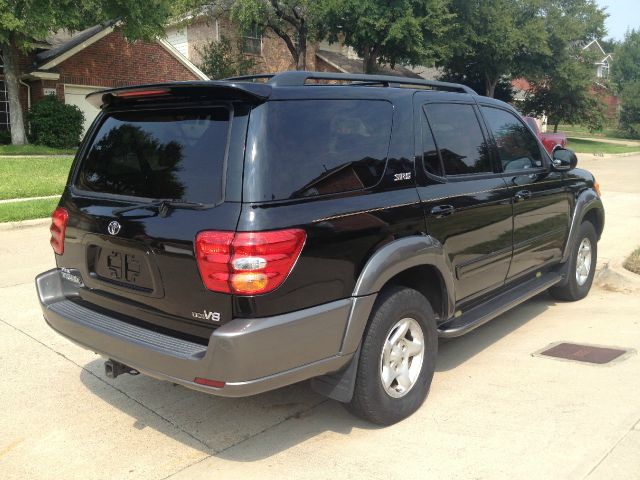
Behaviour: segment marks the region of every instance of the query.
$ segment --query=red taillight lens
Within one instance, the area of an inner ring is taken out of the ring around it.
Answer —
[[[282,284],[292,269],[301,251],[306,239],[306,233],[300,228],[265,232],[225,232],[207,231],[199,233],[196,239],[196,255],[199,269],[203,282],[208,289],[219,292],[252,295],[270,292]]]
[[[68,213],[65,208],[58,207],[52,214],[52,222],[50,228],[51,236],[50,243],[55,253],[61,256],[64,252],[64,247],[65,235],[68,218]]]
[[[196,377],[194,380],[195,383],[206,386],[217,388],[222,388],[225,386],[225,382],[223,381],[212,380],[199,377]]]

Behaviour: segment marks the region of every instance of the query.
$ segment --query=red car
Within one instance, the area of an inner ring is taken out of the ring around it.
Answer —
[[[552,154],[555,149],[559,147],[566,148],[567,143],[567,139],[565,135],[561,133],[542,133],[539,128],[536,119],[532,117],[523,117],[524,120],[530,128],[531,128],[541,141],[549,154]]]

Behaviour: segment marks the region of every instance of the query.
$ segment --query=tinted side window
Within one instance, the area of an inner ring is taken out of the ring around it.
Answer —
[[[422,123],[422,134],[423,156],[423,166],[426,172],[438,176],[443,176],[442,167],[431,129],[425,116],[423,114]]]
[[[429,104],[425,108],[429,122],[439,150],[446,175],[455,175],[493,172],[490,156],[490,151],[486,142],[474,110],[473,106],[462,104]]]
[[[489,128],[492,132],[497,145],[503,171],[510,171],[533,168],[543,167],[541,151],[535,138],[528,127],[513,114],[503,110],[489,107],[481,107]]]
[[[252,113],[245,173],[245,197],[249,201],[261,201],[313,196],[357,190],[373,186],[378,183],[384,173],[390,138],[393,106],[388,102],[367,100],[292,100],[268,102],[257,108]]]

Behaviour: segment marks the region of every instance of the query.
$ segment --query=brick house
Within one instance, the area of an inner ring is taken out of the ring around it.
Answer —
[[[205,75],[167,41],[163,39],[152,42],[139,41],[128,43],[115,22],[108,22],[71,35],[59,34],[38,45],[36,51],[20,58],[21,80],[21,102],[25,111],[34,102],[48,94],[55,95],[67,104],[77,105],[85,114],[85,129],[99,112],[84,99],[86,95],[98,89],[148,83],[187,80],[208,79]],[[9,129],[9,115],[4,82],[0,75],[0,116],[0,129]]]
[[[240,45],[243,54],[253,59],[255,63],[254,71],[272,73],[295,69],[295,63],[283,40],[269,31],[263,33],[256,31],[243,33],[225,16],[214,19],[206,15],[190,17],[186,25],[169,25],[165,31],[167,41],[196,65],[201,65],[202,59],[200,51],[208,43],[226,38],[236,45]],[[350,73],[362,73],[362,61],[351,48],[339,43],[323,42],[308,42],[307,49],[306,70],[316,71]],[[394,70],[383,66],[380,73],[419,78],[427,78],[407,68],[398,66]]]

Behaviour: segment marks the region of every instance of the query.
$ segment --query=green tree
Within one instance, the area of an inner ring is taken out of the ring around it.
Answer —
[[[234,47],[228,38],[222,36],[220,40],[208,43],[198,50],[202,58],[202,62],[200,67],[203,72],[212,79],[221,79],[229,77],[248,74],[255,66],[255,62],[241,53],[240,49]]]
[[[524,76],[530,79],[543,77],[551,66],[563,61],[555,55],[564,48],[604,34],[604,11],[598,8],[594,0],[489,0],[481,1],[453,0],[452,10],[457,16],[457,23],[453,36],[457,39],[452,56],[442,64],[447,75],[466,75],[472,78],[484,78],[484,95],[494,97],[496,87],[501,80]]]
[[[0,0],[0,42],[4,63],[4,72],[10,111],[11,136],[13,144],[26,144],[26,139],[23,116],[19,92],[19,79],[20,75],[19,54],[31,51],[37,42],[46,38],[51,32],[62,29],[76,30],[111,19],[120,19],[126,37],[131,40],[140,38],[149,39],[164,33],[164,24],[169,14],[169,0],[149,0],[142,2],[130,0]]]
[[[320,0],[236,0],[231,4],[230,13],[231,20],[238,23],[241,29],[246,31],[255,28],[274,32],[284,42],[292,57],[297,70],[306,70],[307,46],[308,42],[318,38],[322,30],[319,18]]]
[[[611,74],[613,82],[620,91],[623,91],[627,84],[640,81],[640,30],[629,30],[625,35],[624,40],[618,45],[614,52],[614,57],[611,63]]]
[[[549,124],[553,125],[556,133],[560,123],[578,124],[586,124],[591,131],[601,130],[604,120],[604,107],[596,92],[593,88],[594,70],[592,59],[580,56],[582,50],[580,46],[567,46],[565,55],[559,58],[557,65],[544,76],[531,82],[531,90],[527,92],[523,110],[536,116],[547,115],[549,119]]]
[[[621,97],[620,128],[635,138],[640,138],[640,80],[635,80],[637,81],[625,84],[625,88],[622,92]]]
[[[363,59],[363,70],[366,74],[375,72],[378,64],[388,64],[393,68],[399,62],[413,65],[434,63],[443,59],[449,55],[450,49],[447,38],[453,18],[448,9],[449,0],[323,0],[322,5],[322,17],[332,41],[343,40],[345,44],[352,47]]]

